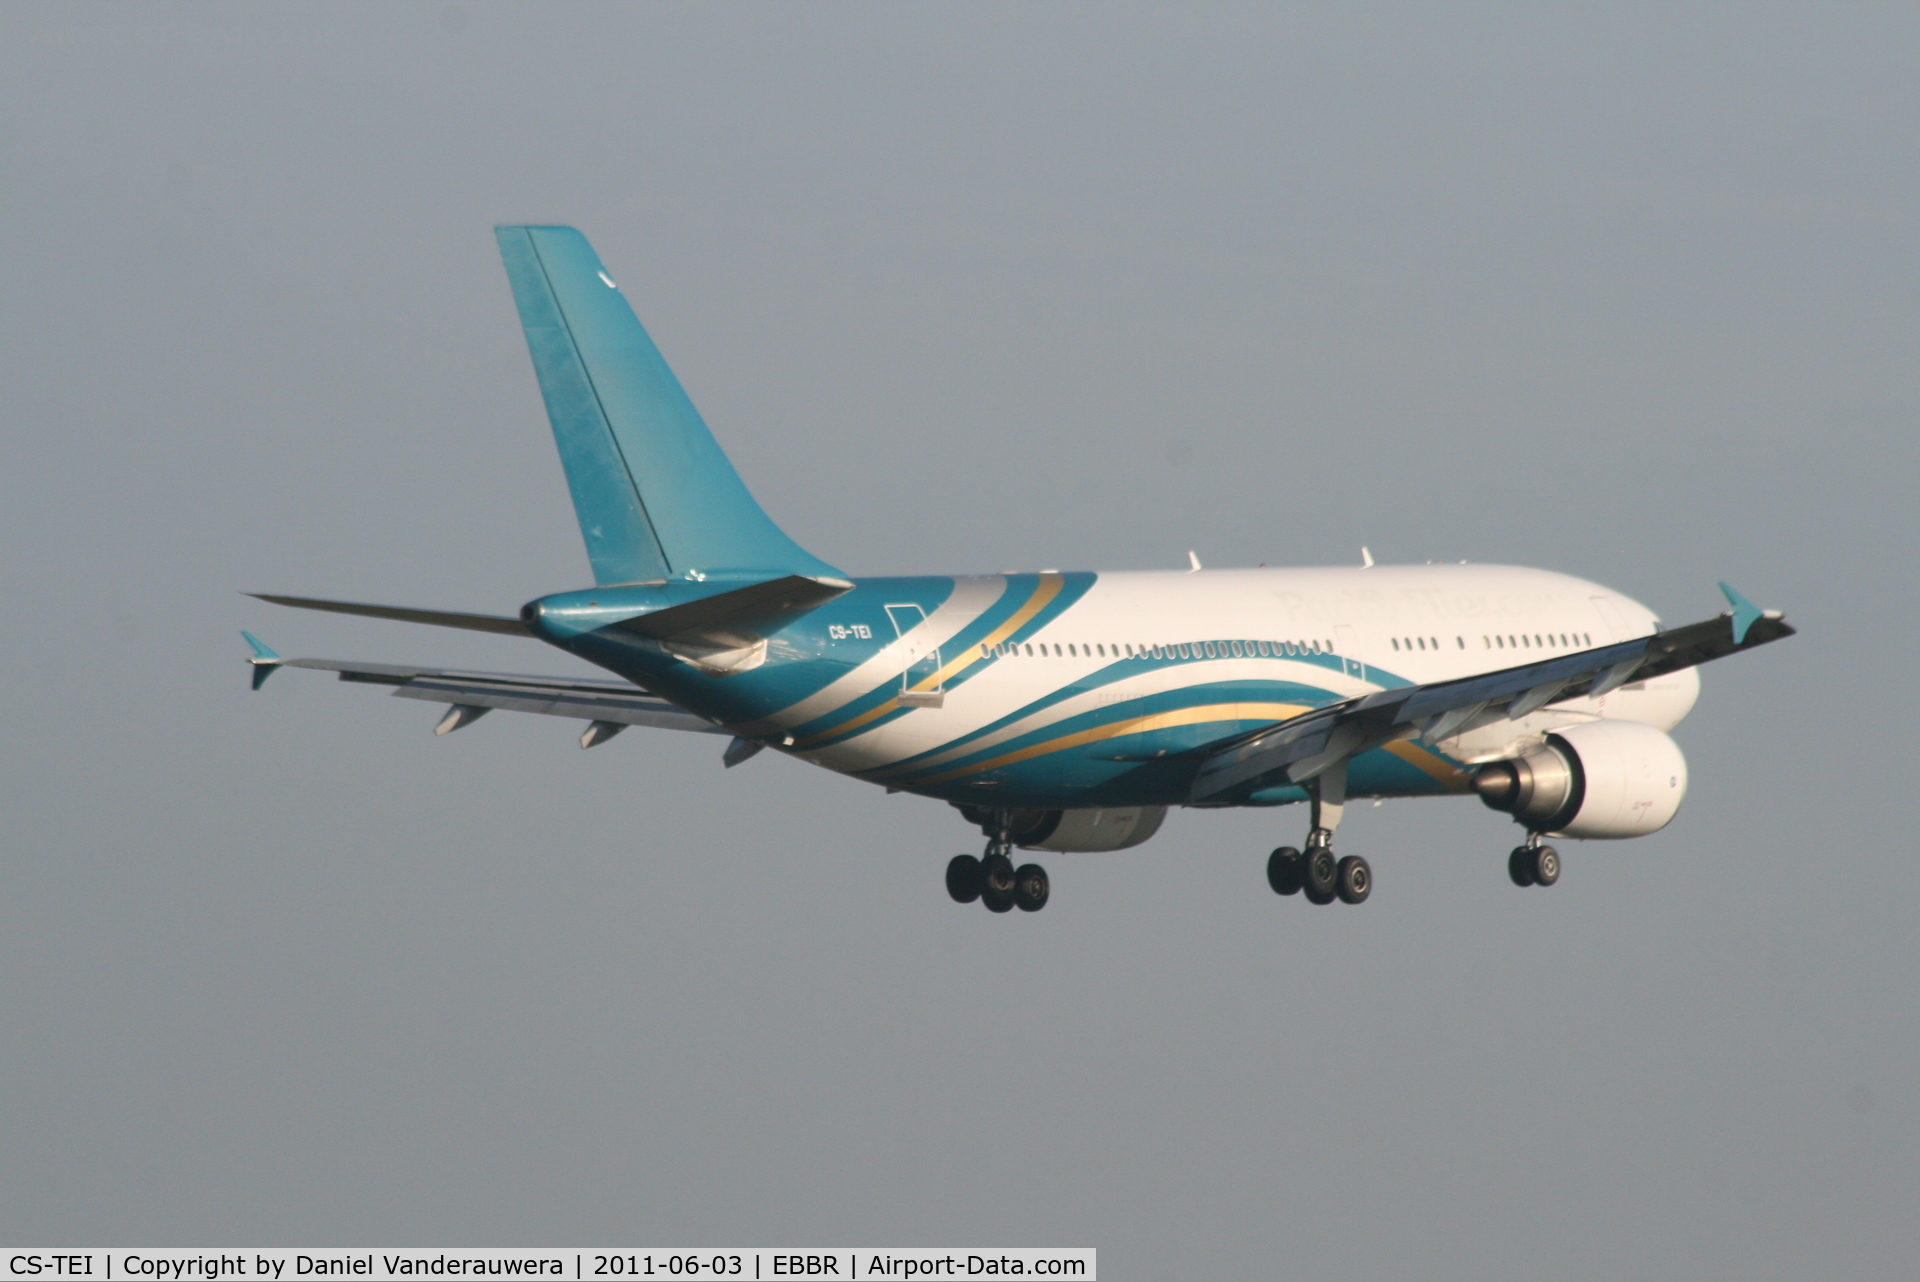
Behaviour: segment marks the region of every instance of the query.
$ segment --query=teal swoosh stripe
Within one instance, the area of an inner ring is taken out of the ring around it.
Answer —
[[[1072,684],[1059,687],[1000,718],[956,738],[948,743],[860,773],[858,777],[879,780],[898,772],[909,771],[926,758],[944,753],[1059,703],[1143,673],[1220,662],[1219,658],[1134,658],[1119,661],[1081,677]],[[1256,658],[1259,662],[1301,664],[1343,673],[1345,664],[1336,656],[1301,655],[1284,658]],[[1304,698],[1325,701],[1340,697],[1320,688],[1289,681],[1275,681],[1271,687],[1299,690]],[[1399,677],[1382,672],[1377,679],[1373,669],[1368,668],[1368,681],[1390,689],[1409,684]],[[1226,644],[1215,640],[1216,647]]]
[[[1042,576],[1035,574],[1009,575],[1009,589],[989,608],[942,646],[942,662],[949,662],[975,646],[1023,608],[1041,588]],[[788,732],[803,741],[880,706],[900,695],[900,685],[897,674],[873,689]],[[1025,640],[1057,618],[1085,595],[1098,577],[1091,572],[1073,572],[1058,576],[1065,581],[1056,596],[1008,640],[1007,644]],[[914,709],[902,708],[860,725],[846,734],[806,745],[808,751],[831,746],[889,723]],[[999,660],[991,657],[980,659],[948,680],[945,687],[952,689],[976,677]]]
[[[1315,706],[1338,700],[1337,693],[1301,683],[1242,678],[1200,683],[1169,691],[1152,692],[1120,703],[1106,705],[1054,719],[1015,736],[980,747],[960,756],[929,763],[925,759],[946,753],[1034,714],[1035,707],[1027,707],[979,730],[904,761],[861,773],[859,777],[912,787],[914,781],[963,769],[975,764],[1085,730],[1145,716],[1219,704],[1242,703],[1286,703]]]

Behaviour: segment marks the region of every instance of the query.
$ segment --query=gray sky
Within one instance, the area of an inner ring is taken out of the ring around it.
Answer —
[[[1118,7],[12,5],[5,9],[0,348],[0,691],[0,1238],[155,1244],[669,1242],[1097,1245],[1107,1278],[1910,1277],[1920,1245],[1920,1076],[1911,787],[1920,17],[1911,5]],[[1693,795],[1666,833],[1622,845],[1568,843],[1560,887],[1522,894],[1504,879],[1514,829],[1469,799],[1359,809],[1342,832],[1380,882],[1367,908],[1316,910],[1265,890],[1265,850],[1304,834],[1302,810],[1180,814],[1138,851],[1048,858],[1055,900],[1038,918],[952,906],[941,865],[978,841],[948,810],[771,757],[723,772],[715,742],[640,730],[584,755],[567,723],[505,716],[436,741],[433,709],[293,671],[248,694],[239,627],[289,653],[567,672],[572,660],[529,642],[277,611],[236,594],[270,590],[499,612],[590,579],[489,226],[565,220],[589,233],[765,506],[813,551],[855,573],[1219,565],[1473,558],[1586,574],[1685,622],[1719,609],[1716,578],[1790,613],[1800,638],[1711,668],[1682,741]]]

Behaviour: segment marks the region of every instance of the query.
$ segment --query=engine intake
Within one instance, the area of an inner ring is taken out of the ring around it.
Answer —
[[[1672,820],[1685,796],[1688,768],[1677,744],[1661,730],[1638,722],[1602,720],[1572,725],[1548,736],[1544,746],[1517,758],[1490,763],[1473,774],[1472,787],[1488,807],[1510,814],[1532,831],[1585,839],[1623,839],[1656,832]]]

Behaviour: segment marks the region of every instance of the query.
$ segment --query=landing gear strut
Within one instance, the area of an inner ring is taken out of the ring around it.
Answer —
[[[1004,809],[996,809],[992,816],[989,841],[983,856],[957,855],[949,862],[946,872],[946,887],[951,898],[962,904],[980,900],[990,912],[1005,913],[1016,907],[1025,912],[1038,912],[1050,899],[1050,880],[1044,868],[1036,863],[1014,866],[1010,857],[1013,846],[1010,833],[1010,818]]]
[[[1531,833],[1524,844],[1510,852],[1508,864],[1509,877],[1514,884],[1521,887],[1536,886],[1549,887],[1557,882],[1561,868],[1559,855],[1553,847],[1542,844],[1541,834]]]
[[[1307,784],[1312,802],[1311,828],[1304,851],[1286,846],[1275,849],[1268,859],[1267,874],[1270,887],[1280,896],[1302,893],[1311,902],[1328,905],[1337,899],[1348,904],[1360,904],[1368,898],[1372,889],[1371,866],[1360,856],[1335,857],[1330,846],[1343,811],[1346,787],[1346,763],[1341,761],[1323,771]]]

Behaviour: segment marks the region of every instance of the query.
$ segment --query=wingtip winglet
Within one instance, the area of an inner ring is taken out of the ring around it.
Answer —
[[[1751,626],[1766,614],[1725,581],[1717,584],[1732,608],[1733,641],[1737,646],[1743,644]]]
[[[242,630],[241,634],[253,651],[253,657],[249,660],[252,670],[252,689],[258,691],[272,674],[284,661],[277,653],[249,632]]]

